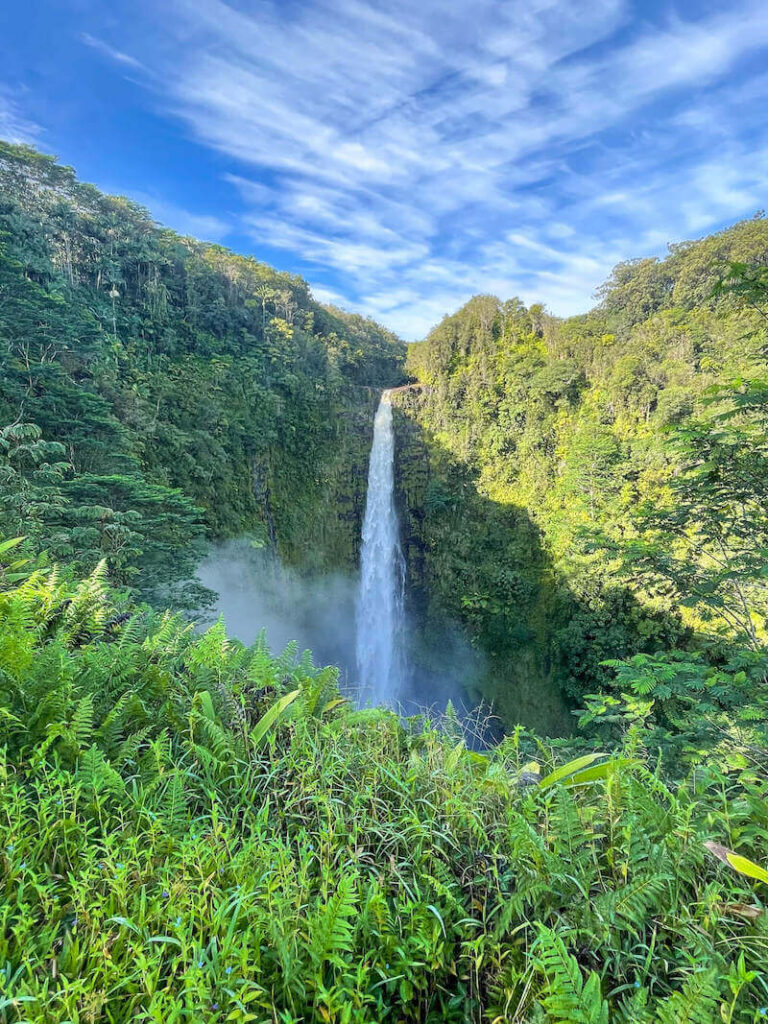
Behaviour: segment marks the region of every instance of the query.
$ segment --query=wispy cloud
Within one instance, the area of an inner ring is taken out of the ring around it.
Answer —
[[[18,99],[12,93],[4,91],[0,86],[0,137],[14,143],[34,143],[42,132],[40,126],[27,119],[21,114]]]
[[[94,35],[82,40],[111,61],[146,77],[161,112],[182,120],[193,137],[221,155],[242,208],[238,229],[254,246],[285,251],[287,263],[307,267],[320,292],[380,318],[408,337],[419,337],[439,317],[479,289],[546,302],[559,314],[583,310],[616,260],[663,250],[663,241],[705,231],[764,206],[768,178],[768,127],[764,120],[768,80],[761,66],[768,51],[768,17],[763,0],[738,0],[682,17],[673,11],[641,16],[628,0],[466,0],[447,5],[443,0],[309,0],[291,4],[275,0],[169,0],[121,26],[120,49]],[[200,233],[222,237],[225,223],[202,223]]]
[[[133,200],[146,208],[159,223],[172,229],[182,235],[210,242],[221,242],[232,232],[232,226],[230,222],[219,216],[191,211],[150,193],[134,191],[129,195]]]
[[[82,33],[80,38],[83,43],[105,56],[110,60],[116,63],[133,69],[139,71],[146,70],[145,66],[137,59],[108,44],[103,40],[93,36],[88,33]]]

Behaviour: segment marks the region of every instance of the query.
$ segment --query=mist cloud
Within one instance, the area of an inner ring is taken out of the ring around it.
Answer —
[[[355,604],[359,581],[357,575],[336,572],[308,575],[287,567],[268,549],[255,547],[247,538],[241,538],[213,546],[198,568],[198,580],[219,595],[213,609],[202,625],[209,625],[222,615],[229,634],[246,644],[252,644],[263,630],[270,649],[277,654],[293,641],[301,651],[310,649],[316,665],[330,664],[338,666],[342,690],[356,699],[361,691],[355,665]],[[441,714],[450,699],[461,713],[469,710],[470,702],[464,687],[480,676],[485,663],[480,653],[471,647],[461,630],[449,622],[431,624],[426,635],[406,608],[407,625],[405,641],[407,668],[404,689],[394,700],[407,715],[426,710]]]

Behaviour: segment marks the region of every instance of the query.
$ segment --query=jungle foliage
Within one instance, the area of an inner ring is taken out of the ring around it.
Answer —
[[[197,538],[254,532],[275,543],[289,557],[318,537],[316,520],[328,479],[345,452],[345,428],[354,411],[372,404],[371,389],[399,380],[406,348],[392,334],[366,319],[315,303],[303,279],[158,227],[143,208],[77,181],[72,170],[31,149],[0,142],[0,528],[8,534],[22,532],[56,558],[88,571],[104,557],[112,580],[158,602],[194,600],[196,594],[170,589],[188,580],[195,563]]]
[[[607,661],[670,651],[692,652],[715,674],[738,661],[741,652],[764,653],[766,640],[768,536],[768,335],[768,221],[759,216],[701,241],[672,246],[666,259],[633,261],[617,266],[591,313],[561,321],[540,307],[479,295],[435,328],[426,341],[410,348],[408,367],[422,387],[403,393],[402,410],[423,432],[432,465],[424,530],[429,590],[493,658],[494,698],[506,709],[506,691],[515,692],[514,666],[523,663],[540,688],[554,681],[578,706],[586,693],[605,690],[615,674]]]
[[[78,183],[70,170],[28,149],[1,145],[0,170],[0,1021],[31,1024],[208,1021],[476,1024],[754,1024],[768,1015],[768,729],[766,613],[768,378],[765,367],[768,224],[760,218],[708,239],[617,268],[592,314],[559,322],[540,308],[479,295],[410,352],[419,387],[401,392],[398,407],[420,445],[420,503],[408,516],[418,527],[426,589],[486,652],[508,735],[482,754],[450,708],[441,722],[352,709],[339,693],[337,672],[290,648],[279,656],[229,640],[221,623],[201,635],[162,605],[182,607],[200,598],[188,588],[199,539],[250,529],[283,552],[322,562],[342,514],[329,481],[352,475],[350,422],[371,414],[379,387],[401,381],[404,346],[374,323],[315,304],[302,280],[158,228],[141,208]],[[541,703],[545,680],[569,695],[577,735],[546,741],[517,726],[522,674]]]
[[[4,734],[0,762],[0,1020],[33,1024],[205,1021],[302,1022],[534,1022],[668,1024],[760,1021],[768,1001],[766,749],[743,744],[741,765],[726,764],[713,746],[697,759],[695,771],[670,772],[647,747],[648,724],[631,710],[613,715],[619,737],[610,755],[551,746],[519,729],[486,754],[470,751],[452,714],[440,726],[378,710],[355,712],[338,695],[335,669],[319,669],[293,649],[274,659],[260,642],[250,649],[228,640],[220,624],[201,637],[175,617],[132,607],[107,585],[104,565],[79,582],[23,561],[16,543],[0,547],[0,720]]]

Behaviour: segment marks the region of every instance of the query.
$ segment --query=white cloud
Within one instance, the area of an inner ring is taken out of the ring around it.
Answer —
[[[88,34],[82,40],[114,62],[146,76],[161,110],[183,120],[192,136],[229,160],[229,179],[247,208],[238,225],[256,244],[285,250],[298,263],[317,265],[321,293],[375,315],[412,338],[474,292],[492,290],[547,302],[558,314],[584,310],[616,260],[663,250],[662,241],[705,231],[763,206],[768,176],[767,76],[757,64],[768,48],[768,21],[763,0],[738,0],[683,18],[673,12],[639,20],[623,0],[461,0],[447,5],[443,0],[312,0],[298,5],[272,0],[173,0],[149,9],[150,25],[140,18],[119,37],[131,54]],[[230,226],[217,217],[165,210],[154,201],[152,211],[181,230],[222,238]]]
[[[311,285],[311,289],[313,296],[318,302],[329,305],[333,305],[341,307],[345,304],[345,297],[333,289],[326,287],[315,285]]]
[[[80,38],[83,43],[105,56],[109,59],[114,62],[136,70],[146,70],[143,64],[135,58],[119,50],[100,39],[93,36],[88,33],[82,33]]]
[[[0,138],[16,144],[27,143],[34,143],[41,132],[41,127],[23,117],[19,109],[17,98],[0,88]]]

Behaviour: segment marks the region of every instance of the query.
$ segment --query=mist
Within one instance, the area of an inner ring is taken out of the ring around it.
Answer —
[[[339,667],[341,683],[346,690],[354,685],[355,639],[354,626],[356,579],[340,573],[306,576],[284,566],[269,549],[256,546],[245,537],[213,546],[198,568],[197,576],[202,584],[219,595],[204,624],[210,624],[222,615],[229,634],[250,646],[264,630],[269,648],[277,654],[293,641],[301,650],[310,649],[316,664],[332,664]]]
[[[209,625],[222,615],[229,635],[251,645],[263,630],[270,649],[277,654],[293,641],[301,650],[310,649],[316,665],[337,665],[342,691],[360,703],[365,689],[357,678],[355,609],[359,583],[359,576],[337,572],[308,575],[283,565],[270,549],[259,547],[245,537],[214,545],[199,565],[197,575],[202,584],[219,595],[201,626]],[[403,639],[406,666],[401,691],[388,702],[399,706],[406,715],[422,712],[442,713],[450,699],[460,714],[466,714],[473,706],[466,689],[483,673],[484,659],[469,643],[459,628],[448,622],[430,623],[428,630],[418,625],[418,617],[409,613],[406,600],[405,635]]]

